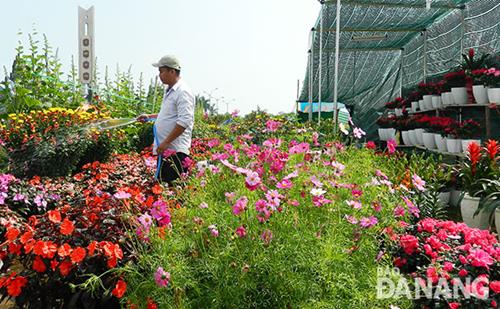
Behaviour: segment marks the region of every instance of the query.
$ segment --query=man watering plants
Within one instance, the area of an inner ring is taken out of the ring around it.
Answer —
[[[183,164],[186,158],[189,158],[194,120],[195,98],[187,84],[180,77],[181,66],[177,58],[173,56],[168,55],[161,58],[158,62],[152,65],[159,69],[159,77],[163,84],[167,85],[159,113],[150,115],[146,114],[140,115],[136,120],[144,122],[149,118],[156,118],[153,128],[155,137],[153,149],[153,153],[158,155],[158,164],[156,177],[161,182],[167,182],[170,186],[173,181],[181,176],[179,175],[187,171]]]

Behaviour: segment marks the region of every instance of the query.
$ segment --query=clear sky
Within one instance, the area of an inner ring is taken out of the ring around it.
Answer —
[[[26,35],[34,27],[41,33],[46,34],[51,45],[58,49],[66,73],[71,63],[71,55],[77,55],[78,5],[87,9],[93,5],[95,9],[95,48],[99,70],[103,73],[106,64],[114,73],[117,63],[123,71],[131,65],[136,78],[142,71],[147,80],[155,76],[157,70],[150,65],[166,54],[177,54],[183,68],[182,75],[196,94],[206,92],[229,102],[229,110],[239,109],[244,114],[259,107],[273,113],[293,111],[296,97],[297,79],[303,80],[306,68],[309,31],[314,24],[320,9],[319,1],[313,0],[146,0],[141,1],[123,0],[3,0],[1,5],[2,17],[0,21],[0,65],[10,69],[15,54],[14,50],[19,39],[26,40]],[[219,109],[225,113],[227,104],[220,104]],[[17,36],[18,30],[26,34],[21,37]]]

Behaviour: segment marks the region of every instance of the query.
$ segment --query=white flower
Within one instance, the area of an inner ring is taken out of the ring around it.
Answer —
[[[314,196],[321,196],[326,193],[326,191],[319,188],[315,188],[311,189],[310,193]]]
[[[339,128],[343,134],[348,135],[349,133],[347,129],[345,124],[344,123],[340,123],[339,126]]]

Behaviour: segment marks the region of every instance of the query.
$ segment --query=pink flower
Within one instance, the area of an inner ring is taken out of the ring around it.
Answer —
[[[404,235],[400,237],[400,244],[401,246],[405,252],[406,253],[410,255],[414,253],[417,250],[418,246],[418,240],[415,236],[409,235]]]
[[[362,196],[363,192],[362,190],[353,189],[352,188],[351,193],[354,198],[358,198]]]
[[[251,171],[253,172],[248,173],[246,178],[245,179],[245,185],[248,189],[252,191],[256,189],[261,183],[261,180],[257,172]]]
[[[216,227],[216,225],[212,225],[208,226],[208,228],[210,232],[213,237],[217,237],[219,236],[219,232]]]
[[[241,238],[245,237],[246,235],[246,230],[244,226],[241,226],[237,227],[235,232],[236,232],[237,235]]]
[[[310,177],[311,182],[317,187],[322,187],[323,185],[324,184],[320,181],[319,181],[317,177],[313,175],[313,176]]]
[[[414,174],[412,177],[413,185],[420,191],[425,191],[425,187],[424,187],[426,183],[425,181],[421,179],[418,175]]]
[[[361,227],[366,228],[372,227],[378,223],[378,219],[376,217],[372,216],[371,216],[367,218],[361,218],[359,223]]]
[[[345,214],[345,218],[349,223],[353,224],[357,224],[358,222],[358,221],[354,216],[346,215]]]
[[[387,141],[387,146],[389,154],[393,154],[395,152],[397,144],[395,140],[393,139],[391,139]]]
[[[477,267],[484,267],[488,269],[490,268],[488,267],[494,263],[494,259],[492,258],[490,254],[481,249],[473,249],[467,257],[468,260],[471,260],[471,265]]]
[[[216,139],[212,139],[207,142],[207,145],[211,148],[213,148],[219,145],[220,143],[219,139],[215,138]]]
[[[394,210],[394,215],[396,218],[401,217],[405,215],[405,209],[402,207],[398,205]]]
[[[291,188],[293,184],[292,183],[289,179],[285,179],[281,180],[281,181],[277,183],[276,187],[280,189],[287,189]]]
[[[347,205],[351,206],[352,207],[355,209],[361,209],[362,207],[362,206],[361,202],[352,200],[348,200],[347,202],[346,200]]]
[[[119,190],[113,195],[113,196],[118,199],[127,199],[131,197],[131,194],[127,192]]]
[[[170,279],[170,273],[165,271],[164,271],[162,267],[158,267],[155,273],[154,277],[156,284],[160,287],[164,287],[168,286]]]
[[[380,203],[378,202],[372,202],[372,206],[374,210],[374,211],[379,212],[381,211],[382,207]]]
[[[275,121],[271,119],[269,119],[266,123],[266,125],[267,131],[272,132],[274,132],[278,130],[282,125],[282,123],[278,121]]]
[[[356,127],[355,129],[354,127],[353,133],[354,137],[358,139],[362,138],[362,136],[366,135],[366,131],[365,133],[361,128]]]
[[[200,209],[204,209],[208,208],[208,204],[206,202],[202,202],[199,206]]]
[[[247,206],[248,200],[246,196],[242,196],[244,197],[239,198],[233,206],[233,214],[237,216],[238,216],[243,212],[245,211]]]
[[[269,245],[273,237],[271,230],[266,229],[268,230],[264,230],[261,235],[261,239],[262,239],[265,245]]]

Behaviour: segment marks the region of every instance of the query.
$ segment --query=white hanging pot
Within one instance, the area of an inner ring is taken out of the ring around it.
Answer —
[[[447,152],[446,141],[446,139],[440,134],[435,134],[434,136],[437,149],[442,152]]]
[[[403,131],[401,132],[404,145],[412,145],[409,137],[409,131]]]
[[[479,206],[480,198],[475,197],[471,197],[466,193],[462,200],[460,205],[462,218],[464,223],[468,226],[472,228],[487,229],[489,226],[489,216],[483,212],[481,212],[475,216],[474,215]]]
[[[409,138],[410,142],[410,145],[417,145],[418,143],[416,136],[416,134],[415,130],[409,130],[408,133]]]
[[[423,138],[423,143],[426,148],[431,149],[436,149],[436,145],[435,140],[434,133],[423,132],[422,134]]]
[[[473,88],[473,93],[476,103],[481,104],[488,104],[488,96],[487,89],[483,86],[485,85],[474,85]]]
[[[441,96],[434,95],[436,96],[432,96],[432,106],[434,109],[438,109],[442,107],[442,101]]]
[[[386,141],[393,139],[395,139],[396,129],[394,128],[388,128],[386,132]]]
[[[461,153],[462,151],[461,139],[457,139],[447,138],[446,140],[448,153],[449,152],[452,153]]]
[[[480,146],[481,144],[481,140],[471,139],[464,139],[461,141],[462,147],[462,151],[465,153],[467,153],[467,151],[469,144],[474,142]]]
[[[500,88],[488,88],[487,90],[488,98],[490,103],[495,103],[496,105],[500,105]]]
[[[454,103],[457,105],[463,105],[467,104],[468,100],[467,92],[466,87],[455,87],[450,89],[453,97]]]

